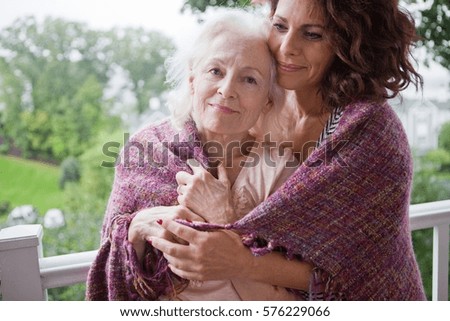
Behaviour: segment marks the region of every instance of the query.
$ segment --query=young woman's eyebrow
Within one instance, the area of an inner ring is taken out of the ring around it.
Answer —
[[[317,24],[309,23],[311,24],[306,24],[302,25],[302,28],[315,27],[324,29],[324,26],[321,24]],[[278,19],[285,23],[288,23],[287,19],[279,15],[274,15],[273,17]]]

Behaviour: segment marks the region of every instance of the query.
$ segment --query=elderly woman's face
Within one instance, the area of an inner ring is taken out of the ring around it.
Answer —
[[[240,134],[247,135],[248,130],[253,127],[262,111],[268,104],[268,99],[271,65],[272,65],[270,52],[265,41],[246,38],[240,35],[223,33],[222,35],[215,38],[208,47],[208,51],[202,55],[198,64],[194,66],[190,81],[193,98],[193,117],[200,131],[207,134],[232,135]]]
[[[329,43],[326,39],[323,13],[314,0],[280,0],[276,10],[272,19],[272,27],[269,40],[269,46],[277,61],[278,79],[278,83],[284,88],[292,90],[317,90],[328,68],[331,64],[335,55]]]

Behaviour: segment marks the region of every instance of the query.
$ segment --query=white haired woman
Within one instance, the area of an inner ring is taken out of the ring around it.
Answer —
[[[221,224],[233,223],[274,192],[295,169],[296,160],[288,150],[280,155],[278,149],[268,148],[249,133],[262,114],[272,111],[281,97],[275,79],[275,65],[267,44],[268,31],[263,20],[247,13],[235,12],[217,17],[206,25],[192,48],[170,61],[169,80],[176,86],[171,96],[171,119],[158,124],[151,124],[134,135],[126,147],[128,158],[118,163],[113,187],[104,220],[101,248],[90,270],[87,283],[87,300],[133,300],[137,299],[164,300],[288,300],[297,298],[294,293],[286,289],[291,283],[294,273],[310,273],[308,265],[286,260],[282,254],[267,255],[259,261],[258,267],[248,274],[199,282],[192,282],[175,274],[162,252],[154,248],[149,240],[156,237],[160,240],[187,245],[183,239],[176,237],[161,226],[163,220],[181,219]],[[179,205],[179,201],[184,201],[183,187],[177,184],[191,174],[205,176],[208,172],[212,174],[208,184],[214,188],[231,189],[231,197],[222,201],[220,206],[211,211],[201,211],[203,216],[196,214],[187,207]],[[227,236],[225,243],[202,244],[215,252],[227,247],[227,242],[243,246],[241,236],[230,231],[223,231]],[[307,289],[307,284],[294,284],[293,288]],[[187,162],[191,159],[203,166],[193,166]],[[276,113],[272,112],[271,121],[275,123]]]

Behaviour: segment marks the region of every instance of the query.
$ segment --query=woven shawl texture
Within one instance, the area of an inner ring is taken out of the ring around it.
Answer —
[[[409,225],[409,206],[412,175],[412,160],[406,135],[396,114],[388,104],[358,103],[346,107],[337,129],[320,147],[316,149],[280,189],[241,220],[226,227],[251,236],[255,241],[251,247],[256,254],[263,254],[279,246],[285,248],[290,256],[296,254],[330,274],[332,278],[327,291],[342,294],[346,300],[424,300],[425,296],[419,271],[413,250]],[[261,248],[256,240],[266,240],[265,246]],[[208,225],[201,228],[207,230]]]
[[[101,234],[101,243],[99,251],[88,273],[86,296],[86,300],[154,300],[165,294],[172,294],[175,290],[174,283],[178,282],[182,284],[187,282],[176,277],[167,267],[167,263],[162,254],[148,245],[143,268],[139,265],[134,251],[127,239],[129,225],[136,212],[149,207],[178,205],[176,189],[178,185],[175,176],[178,171],[192,172],[186,162],[190,157],[198,160],[204,167],[208,168],[208,161],[203,151],[194,122],[186,123],[185,128],[179,133],[171,127],[169,120],[156,125],[149,125],[131,137],[125,149],[121,151],[120,159],[117,163],[114,182],[106,211]]]
[[[197,229],[210,230],[220,228],[233,229],[245,236],[246,243],[257,256],[282,247],[289,257],[298,257],[311,262],[327,277],[326,287],[320,289],[332,295],[351,300],[425,300],[420,275],[412,247],[408,213],[412,171],[412,160],[407,140],[400,122],[388,104],[358,103],[346,106],[337,130],[321,144],[286,182],[282,187],[245,217],[233,224],[224,226],[183,222]],[[156,160],[169,149],[167,167],[141,166],[138,153],[129,152],[130,166],[119,165],[116,169],[116,176],[103,227],[101,248],[89,272],[86,299],[93,300],[157,299],[163,293],[170,293],[178,280],[168,269],[161,254],[149,247],[143,269],[137,263],[134,252],[127,240],[128,225],[135,212],[146,207],[176,204],[176,171],[189,170],[184,159],[194,157],[207,167],[207,159],[198,144],[180,143],[173,145],[187,147],[181,156],[179,149],[161,143],[172,139],[175,132],[167,122],[141,131],[132,141],[160,143],[154,145],[152,159]],[[188,123],[178,140],[192,142],[196,127]],[[147,155],[143,163],[150,161]]]

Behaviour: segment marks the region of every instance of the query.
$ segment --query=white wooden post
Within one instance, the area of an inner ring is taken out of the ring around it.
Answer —
[[[448,301],[449,273],[449,250],[450,246],[449,242],[450,204],[450,200],[445,200],[428,203],[416,204],[410,206],[410,215],[411,229],[416,230],[433,227],[433,261],[432,284],[432,301]]]
[[[432,301],[449,301],[448,292],[449,261],[449,224],[443,224],[434,227],[433,256],[433,274],[432,278],[433,282],[432,291]]]
[[[42,257],[42,249],[41,242],[43,234],[43,230],[41,225],[18,225],[0,230],[0,274],[2,299],[11,301],[24,300],[46,300],[46,291],[42,288],[40,274],[39,261],[39,257]]]

